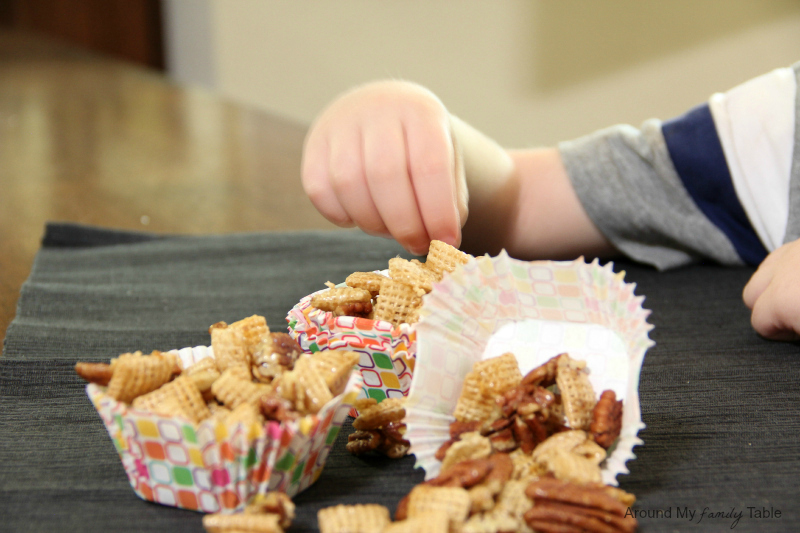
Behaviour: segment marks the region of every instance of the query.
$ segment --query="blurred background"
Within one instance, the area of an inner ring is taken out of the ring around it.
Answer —
[[[800,0],[491,0],[342,0],[338,1],[194,0],[3,0],[0,4],[0,25],[34,31],[160,70],[178,82],[205,87],[212,92],[306,124],[337,94],[356,84],[387,77],[410,79],[432,88],[452,111],[508,146],[549,144],[619,122],[637,124],[649,117],[669,118],[708,98],[713,92],[725,90],[761,73],[800,61]]]

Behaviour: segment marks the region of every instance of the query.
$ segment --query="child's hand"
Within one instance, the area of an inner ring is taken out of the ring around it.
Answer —
[[[780,247],[768,255],[744,288],[743,297],[745,303],[752,311],[751,321],[754,328],[758,333],[769,339],[790,341],[800,339],[800,239]]]
[[[304,189],[317,209],[328,219],[339,226],[358,226],[369,234],[392,237],[412,253],[424,255],[431,240],[436,239],[458,246],[461,240],[461,229],[467,216],[467,193],[451,129],[450,116],[441,101],[427,89],[408,82],[386,81],[365,85],[347,93],[336,100],[316,119],[306,138],[303,157],[302,178]]]

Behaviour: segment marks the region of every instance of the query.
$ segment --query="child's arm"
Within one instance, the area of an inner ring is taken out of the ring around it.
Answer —
[[[302,173],[304,187],[312,201],[324,216],[340,226],[357,226],[371,234],[392,237],[413,253],[424,254],[431,239],[438,239],[458,246],[464,236],[464,248],[475,253],[496,252],[505,247],[515,257],[569,258],[579,255],[608,255],[614,249],[590,221],[573,190],[556,149],[508,151],[448,112],[440,100],[426,89],[408,82],[388,81],[364,85],[335,100],[315,121],[306,139]]]

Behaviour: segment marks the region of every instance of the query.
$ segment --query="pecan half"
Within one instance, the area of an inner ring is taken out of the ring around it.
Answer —
[[[592,416],[589,431],[596,443],[606,449],[610,447],[618,437],[620,433],[622,425],[622,416],[623,410],[622,401],[617,401],[616,396],[613,390],[605,390],[601,395],[599,400],[592,411]]]
[[[525,513],[525,519],[529,526],[537,531],[547,532],[556,531],[587,531],[593,533],[632,533],[639,527],[635,518],[626,515],[626,506],[610,495],[599,485],[582,485],[549,478],[544,478],[530,484],[526,490],[526,495],[534,501],[534,506]]]
[[[358,430],[348,436],[348,441],[346,448],[349,452],[355,455],[361,455],[376,450],[381,446],[383,439],[379,431],[375,430]]]
[[[334,317],[343,316],[348,316],[364,318],[367,318],[374,308],[371,302],[351,302],[341,304],[335,307],[332,312]]]
[[[104,363],[99,363],[77,362],[75,366],[75,371],[80,377],[89,382],[97,384],[101,386],[107,386],[112,376],[112,369],[110,364]]]

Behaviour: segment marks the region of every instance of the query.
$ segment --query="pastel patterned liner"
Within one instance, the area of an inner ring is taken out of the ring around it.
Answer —
[[[614,273],[612,264],[587,263],[582,259],[570,262],[526,262],[512,259],[504,251],[497,257],[481,257],[461,267],[441,282],[426,296],[417,327],[417,367],[406,405],[407,438],[417,459],[416,466],[424,468],[428,479],[437,475],[441,464],[433,454],[449,438],[449,427],[464,378],[475,362],[511,351],[517,356],[523,375],[556,354],[567,352],[574,358],[586,360],[592,384],[598,397],[603,390],[612,389],[623,402],[623,424],[620,438],[610,450],[602,469],[603,483],[617,485],[616,475],[629,473],[624,463],[635,458],[633,447],[644,443],[636,436],[645,426],[641,419],[638,391],[639,376],[646,350],[655,343],[647,335],[652,327],[646,320],[651,312],[642,308],[644,297],[634,295],[635,284],[623,282],[624,272]]]
[[[311,298],[319,291],[301,299],[288,314],[287,319],[290,334],[306,352],[311,353],[319,351],[345,349],[360,353],[359,369],[363,378],[363,389],[359,396],[375,398],[379,402],[387,398],[397,398],[405,396],[410,388],[415,364],[416,336],[413,325],[403,324],[397,327],[385,321],[344,316],[334,317],[332,313],[310,307]]]
[[[164,417],[137,410],[106,395],[105,388],[94,384],[87,385],[87,393],[103,421],[121,459],[132,488],[142,499],[170,506],[210,513],[240,510],[255,494],[278,490],[293,496],[314,483],[321,474],[331,448],[361,386],[361,378],[358,372],[353,372],[344,392],[326,404],[317,415],[309,415],[293,422],[281,423],[271,421],[264,425],[254,424],[248,427],[241,423],[229,426],[208,419],[196,426],[186,419]],[[214,357],[211,347],[198,346],[177,351],[186,367],[206,357]]]

